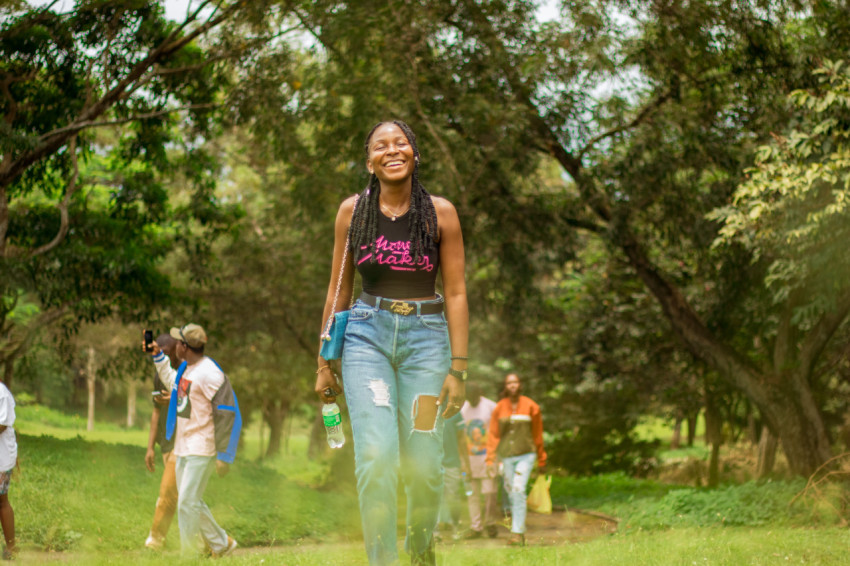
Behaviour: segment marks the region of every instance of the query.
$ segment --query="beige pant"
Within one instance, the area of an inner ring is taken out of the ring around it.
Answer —
[[[177,508],[178,496],[175,467],[176,463],[176,458],[172,451],[163,455],[164,470],[160,485],[160,490],[156,505],[153,522],[151,529],[151,535],[160,541],[164,541]]]
[[[473,478],[469,480],[473,493],[468,499],[468,505],[470,517],[470,526],[472,530],[478,531],[482,531],[485,526],[495,525],[499,523],[498,508],[498,493],[496,480],[492,478]],[[483,497],[484,503],[484,521],[482,526],[482,516],[481,501]]]

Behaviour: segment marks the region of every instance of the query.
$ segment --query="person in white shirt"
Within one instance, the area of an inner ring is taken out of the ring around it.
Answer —
[[[154,342],[153,360],[162,383],[172,391],[167,426],[167,436],[172,435],[176,423],[176,437],[173,452],[176,457],[176,470],[178,494],[177,512],[183,554],[193,554],[199,551],[198,535],[216,557],[226,556],[236,548],[237,544],[216,522],[202,497],[213,468],[223,477],[230,468],[217,451],[215,428],[213,417],[213,398],[226,381],[224,373],[212,359],[203,354],[207,336],[203,328],[195,324],[188,324],[180,328],[172,328],[170,334],[178,341],[176,354],[187,363],[182,372],[174,370],[169,359]]]
[[[466,440],[470,486],[472,487],[473,494],[467,498],[470,518],[470,531],[466,538],[480,538],[485,528],[490,539],[498,535],[498,487],[495,479],[488,476],[486,468],[486,457],[487,437],[491,416],[497,403],[482,396],[480,386],[476,383],[467,383],[467,400],[460,411],[464,422],[467,436]],[[482,497],[484,501],[484,513],[482,521]]]
[[[4,383],[0,382],[0,518],[6,546],[3,552],[3,560],[12,560],[17,553],[14,519],[14,512],[8,498],[8,492],[12,473],[17,463],[17,447],[16,434],[13,427],[15,420],[15,402],[11,393]]]

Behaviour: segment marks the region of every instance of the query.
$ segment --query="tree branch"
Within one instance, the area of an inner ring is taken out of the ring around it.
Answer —
[[[220,105],[213,103],[205,103],[162,110],[133,116],[118,120],[102,121],[97,122],[91,121],[83,123],[76,123],[66,127],[57,129],[42,135],[39,139],[41,140],[70,131],[74,132],[78,132],[84,129],[118,125],[130,122],[148,119],[158,117],[176,112],[198,109],[214,108]]]
[[[813,371],[819,357],[835,333],[850,313],[850,289],[847,289],[843,295],[837,299],[836,309],[824,313],[814,326],[807,334],[800,347],[800,368],[807,376]]]
[[[417,114],[422,121],[437,144],[446,159],[450,170],[461,193],[465,192],[465,188],[462,177],[458,170],[453,156],[447,145],[428,117],[422,106],[418,85],[418,64],[416,60],[415,52],[409,51],[407,57],[412,69],[414,79],[411,83],[413,90],[413,97],[416,108]]]
[[[578,153],[577,159],[581,160],[586,153],[597,143],[607,138],[622,132],[630,130],[634,128],[641,123],[655,110],[664,104],[671,96],[670,91],[667,91],[640,110],[636,116],[629,122],[611,129],[592,138],[588,142]]]
[[[763,388],[754,386],[762,377],[757,369],[737,352],[714,337],[678,289],[667,281],[650,261],[643,248],[625,226],[619,226],[613,235],[614,243],[622,249],[632,267],[657,299],[673,329],[682,339],[688,350],[699,359],[704,360],[733,382],[755,402],[764,416],[769,420],[775,415],[769,410],[771,402],[766,396]]]
[[[59,320],[66,315],[72,303],[67,303],[55,308],[47,309],[41,313],[15,336],[7,338],[0,344],[0,361],[4,362],[12,358],[19,357],[26,349],[38,330]]]
[[[52,241],[31,251],[28,257],[33,257],[44,253],[58,246],[67,234],[69,227],[69,215],[68,210],[72,195],[76,192],[79,175],[78,159],[76,153],[76,136],[69,141],[68,151],[70,152],[73,168],[73,173],[66,189],[64,198],[57,206],[60,212],[60,227]]]
[[[602,234],[605,232],[605,227],[591,221],[568,217],[562,217],[562,220],[569,226],[586,230],[593,233]]]
[[[210,20],[184,36],[176,39],[173,32],[166,41],[155,48],[142,60],[135,64],[125,77],[121,80],[95,103],[85,108],[69,127],[61,129],[49,137],[45,137],[38,146],[24,153],[4,170],[0,171],[0,187],[7,186],[19,175],[35,162],[53,153],[67,143],[68,139],[83,128],[76,127],[81,124],[93,123],[95,118],[103,114],[124,95],[125,91],[155,64],[177,52],[198,37],[227,19],[248,0],[240,0],[231,5],[215,18]]]

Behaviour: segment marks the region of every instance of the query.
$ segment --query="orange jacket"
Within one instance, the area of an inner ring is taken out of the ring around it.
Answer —
[[[494,463],[497,454],[502,458],[536,451],[537,457],[537,463],[539,467],[545,466],[547,458],[543,443],[543,428],[541,411],[538,405],[528,397],[520,395],[516,410],[512,412],[510,398],[504,398],[498,402],[492,414],[488,434],[486,461],[488,465]],[[506,442],[502,443],[503,437]]]

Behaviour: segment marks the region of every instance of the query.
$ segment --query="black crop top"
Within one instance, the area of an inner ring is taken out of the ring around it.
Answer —
[[[428,297],[435,295],[435,284],[439,263],[439,245],[437,244],[426,250],[426,254],[415,264],[410,248],[409,212],[394,221],[378,212],[378,225],[374,263],[368,246],[363,246],[356,254],[357,271],[361,274],[363,291],[371,295],[395,299],[402,299]]]

